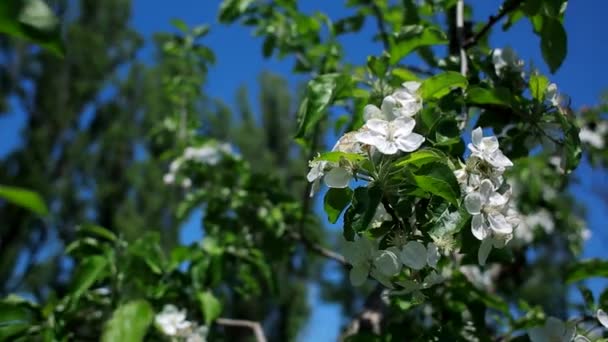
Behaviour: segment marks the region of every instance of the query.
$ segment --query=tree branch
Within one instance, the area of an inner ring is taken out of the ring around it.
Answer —
[[[499,11],[496,15],[491,15],[489,18],[487,23],[476,33],[471,37],[465,41],[463,47],[467,49],[475,45],[486,35],[488,31],[504,17],[511,12],[518,8],[522,4],[524,0],[508,0],[504,2]]]
[[[349,265],[349,264],[343,256],[337,253],[323,247],[317,244],[300,234],[293,231],[289,233],[289,237],[294,240],[300,242],[307,248],[322,256],[335,261],[341,264],[345,267]]]
[[[225,326],[230,327],[239,327],[251,329],[255,337],[257,342],[267,342],[265,335],[261,326],[259,322],[255,321],[244,320],[225,318],[218,318],[215,322],[216,324]]]
[[[384,49],[388,52],[390,48],[389,36],[387,31],[385,25],[384,17],[380,8],[375,0],[371,0],[370,6],[376,18],[378,29],[380,32],[380,36],[383,43]]]
[[[468,71],[468,60],[466,50],[464,46],[465,42],[464,12],[464,0],[458,0],[456,7],[456,30],[460,55],[460,73],[466,78]],[[463,130],[466,128],[468,120],[468,112],[466,106],[463,104],[461,111],[461,113],[463,120],[460,129]]]

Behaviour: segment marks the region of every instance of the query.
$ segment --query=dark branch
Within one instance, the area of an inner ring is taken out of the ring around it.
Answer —
[[[496,15],[491,15],[489,18],[487,23],[476,33],[471,37],[466,40],[463,46],[467,49],[475,45],[487,34],[489,30],[503,18],[508,14],[518,8],[522,4],[524,0],[508,0],[504,2],[499,11]]]
[[[370,6],[376,18],[378,28],[383,45],[385,50],[388,51],[390,50],[390,45],[389,36],[385,26],[385,22],[384,17],[381,10],[376,1],[372,0]]]
[[[247,328],[251,329],[254,335],[257,342],[266,342],[267,340],[264,333],[262,328],[259,322],[253,321],[236,319],[224,318],[218,318],[215,322],[216,324],[226,326]]]
[[[301,242],[305,247],[309,249],[322,256],[335,261],[343,265],[344,266],[348,266],[349,264],[343,256],[337,253],[327,249],[317,244],[300,234],[296,232],[290,232],[289,237],[295,241]]]

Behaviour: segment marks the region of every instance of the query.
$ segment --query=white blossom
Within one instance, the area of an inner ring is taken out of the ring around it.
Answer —
[[[468,148],[472,151],[471,157],[476,157],[485,161],[502,172],[504,169],[513,165],[511,161],[505,156],[499,148],[499,144],[497,139],[495,136],[483,137],[483,132],[480,126],[472,131],[472,143],[469,143]]]
[[[596,313],[596,317],[600,324],[606,328],[608,328],[608,314],[603,310],[602,309],[598,309]]]
[[[496,278],[500,272],[501,266],[497,264],[493,264],[482,271],[480,267],[476,265],[464,265],[459,268],[460,272],[476,287],[483,290],[490,291],[493,289],[495,282]]]
[[[326,185],[331,188],[343,188],[347,187],[352,177],[352,171],[344,167],[336,166],[338,164],[325,161],[317,161],[319,160],[309,162],[310,169],[307,175],[307,180],[312,183],[310,196],[312,197],[318,190],[320,186],[320,180],[323,179]]]
[[[353,242],[347,242],[343,252],[346,259],[352,266],[349,276],[351,283],[355,286],[359,286],[363,284],[370,275],[387,287],[392,288],[390,281],[390,277],[400,272],[401,266],[398,256],[398,250],[394,247],[384,250],[378,250],[377,243],[364,237],[361,237]]]
[[[554,83],[552,83],[548,85],[545,93],[545,97],[553,106],[558,107],[559,107],[561,100],[561,96],[558,91],[557,85]]]
[[[608,131],[608,122],[601,122],[596,125],[596,129],[593,130],[586,126],[582,128],[579,133],[579,139],[583,142],[588,144],[598,149],[603,149],[605,145],[605,136]]]
[[[394,154],[399,151],[408,152],[414,151],[420,147],[425,140],[423,136],[413,132],[416,123],[414,119],[407,117],[401,117],[392,121],[388,121],[377,119],[371,119],[366,122],[365,126],[367,129],[357,133],[356,138],[359,142],[373,146],[380,152],[384,154]]]
[[[473,215],[472,220],[472,231],[474,236],[479,240],[483,240],[495,233],[501,235],[511,234],[513,231],[513,226],[508,223],[503,212],[508,201],[508,197],[497,192],[494,187],[491,181],[484,179],[480,185],[479,192],[474,192],[467,194],[464,201],[465,207],[469,213]]]
[[[492,53],[492,61],[494,65],[497,76],[502,76],[504,70],[512,70],[516,72],[522,72],[524,63],[515,53],[511,48],[508,47],[503,49],[494,49]]]
[[[190,178],[184,178],[181,184],[184,189],[188,189],[192,186],[192,182]]]
[[[178,336],[183,335],[184,331],[192,329],[193,324],[186,320],[186,310],[178,310],[174,305],[168,304],[164,306],[163,311],[155,316],[155,322],[157,326],[165,335],[172,336]]]
[[[422,99],[418,93],[418,90],[420,86],[420,82],[404,82],[401,89],[399,88],[389,95],[384,98],[380,108],[370,104],[364,107],[364,119],[367,121],[373,119],[379,119],[389,121],[391,121],[401,117],[412,117],[422,109]]]
[[[168,185],[173,184],[175,181],[175,175],[172,173],[168,173],[163,176],[163,182]]]
[[[426,248],[422,243],[416,241],[408,241],[400,251],[399,256],[400,259],[403,264],[415,270],[419,270],[427,266],[436,267],[439,257],[437,246],[433,243],[429,243]]]
[[[574,324],[568,322],[566,323],[554,317],[548,317],[544,325],[543,326],[539,326],[529,329],[528,333],[529,337],[532,342],[570,342],[574,337],[576,329]]]

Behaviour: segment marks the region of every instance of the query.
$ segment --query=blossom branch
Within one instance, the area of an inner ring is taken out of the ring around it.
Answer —
[[[464,42],[463,47],[467,49],[477,44],[488,32],[488,31],[504,17],[508,14],[516,9],[522,4],[524,0],[508,0],[504,2],[499,11],[496,15],[491,15],[489,18],[487,23],[476,33]]]
[[[267,340],[264,333],[262,328],[259,322],[255,321],[243,320],[238,319],[222,318],[218,318],[215,322],[219,325],[230,327],[239,327],[251,329],[254,335],[257,342],[266,342]]]
[[[290,232],[289,237],[294,240],[300,242],[307,248],[322,256],[335,261],[343,265],[344,266],[348,266],[349,264],[343,256],[337,253],[323,247],[317,244],[300,234],[296,232]]]

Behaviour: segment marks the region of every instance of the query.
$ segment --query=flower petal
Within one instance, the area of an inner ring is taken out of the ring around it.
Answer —
[[[472,131],[472,144],[476,147],[477,147],[481,146],[481,142],[483,137],[483,132],[481,127],[478,127]]]
[[[480,192],[482,200],[482,205],[484,205],[488,202],[491,195],[494,191],[494,186],[490,180],[486,179],[484,179],[481,183],[479,192]]]
[[[384,140],[377,140],[375,144],[372,144],[377,150],[383,154],[387,155],[391,155],[397,153],[399,150],[395,142],[392,142]]]
[[[435,268],[440,257],[437,246],[433,243],[429,243],[428,245],[427,243],[427,264],[431,267]]]
[[[604,310],[600,309],[598,309],[596,313],[596,316],[599,322],[606,328],[608,328],[608,315]]]
[[[404,137],[404,136],[397,137],[395,143],[399,150],[406,152],[411,152],[416,150],[424,143],[425,139],[423,136],[416,133],[412,133]]]
[[[483,221],[483,216],[481,215],[474,215],[472,218],[471,224],[472,234],[479,240],[483,240],[488,236],[488,232]]]
[[[476,215],[480,214],[482,205],[482,197],[480,193],[478,192],[472,192],[474,193],[470,193],[465,197],[464,202],[465,207],[468,213],[473,214],[471,215]]]
[[[393,130],[393,136],[406,136],[410,134],[413,130],[416,124],[415,120],[409,117],[400,117],[391,122],[390,123],[391,127]]]
[[[490,252],[491,252],[492,246],[493,243],[491,238],[485,238],[481,243],[478,252],[478,261],[479,265],[483,266],[485,264]]]
[[[384,136],[387,136],[389,132],[390,123],[387,121],[379,119],[371,119],[367,121],[365,125],[370,131],[378,133]]]
[[[393,112],[397,105],[397,101],[394,97],[389,95],[384,98],[382,103],[381,106],[381,111],[386,120],[393,120],[395,117]]]
[[[398,273],[401,269],[401,265],[398,258],[396,254],[391,251],[386,250],[382,250],[377,252],[377,254],[373,261],[376,269],[382,274],[386,276],[390,277]]]
[[[486,151],[491,153],[496,151],[499,147],[498,139],[494,136],[490,136],[481,139],[481,143],[480,145],[484,151]]]
[[[490,227],[496,234],[504,235],[510,234],[514,231],[512,225],[507,222],[503,214],[492,214],[487,216],[488,222]]]
[[[427,260],[427,253],[426,249],[423,244],[417,241],[409,241],[402,249],[399,257],[402,262],[407,266],[415,270],[419,270],[425,267]]]
[[[341,167],[337,167],[332,169],[327,173],[325,175],[324,180],[326,185],[331,188],[344,188],[348,186],[352,177],[352,175],[349,171]]]
[[[381,111],[378,107],[374,105],[369,104],[364,107],[363,114],[365,120],[367,121],[371,119],[385,119],[385,118]]]

